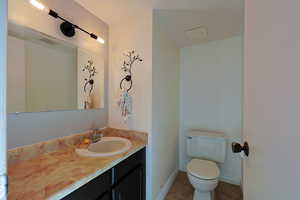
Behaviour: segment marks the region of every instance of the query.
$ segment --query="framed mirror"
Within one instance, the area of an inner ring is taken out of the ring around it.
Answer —
[[[104,60],[103,56],[94,52],[78,47],[73,44],[60,40],[23,26],[10,23],[8,25],[8,44],[7,97],[8,113],[25,112],[35,112],[65,110],[92,109],[104,108]]]

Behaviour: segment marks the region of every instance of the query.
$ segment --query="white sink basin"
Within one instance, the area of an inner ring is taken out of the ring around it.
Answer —
[[[127,139],[119,137],[103,137],[99,142],[91,144],[87,149],[76,149],[76,151],[79,155],[89,157],[104,157],[111,156],[123,153],[129,150],[132,146],[131,142]]]

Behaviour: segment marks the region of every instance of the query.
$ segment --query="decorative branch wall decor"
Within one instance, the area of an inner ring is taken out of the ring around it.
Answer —
[[[88,77],[84,78],[84,83],[83,90],[84,92],[86,97],[84,101],[84,109],[88,109],[91,108],[92,104],[91,99],[91,95],[94,88],[94,84],[95,82],[93,78],[96,74],[96,69],[92,60],[88,60],[88,64],[83,67],[82,71],[84,72],[88,72]]]
[[[134,51],[130,51],[126,54],[124,54],[127,58],[127,60],[124,60],[121,70],[122,69],[127,75],[121,80],[120,85],[120,89],[123,90],[122,85],[125,80],[128,82],[130,82],[130,86],[127,90],[128,93],[132,88],[133,84],[132,77],[132,67],[134,63],[138,61],[138,62],[142,62],[143,61],[137,53],[133,50]]]
[[[134,50],[132,51],[130,51],[126,54],[125,55],[127,58],[128,59],[124,61],[122,66],[122,70],[125,72],[126,76],[121,80],[120,84],[120,88],[122,91],[120,97],[120,98],[117,103],[120,109],[122,118],[124,119],[124,122],[127,122],[129,118],[132,114],[132,98],[129,92],[132,88],[133,84],[132,77],[132,67],[135,62],[142,62],[142,60],[138,54],[136,54]],[[130,86],[127,89],[122,87],[124,81],[130,82]]]

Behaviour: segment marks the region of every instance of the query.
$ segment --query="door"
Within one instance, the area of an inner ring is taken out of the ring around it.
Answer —
[[[122,179],[118,185],[113,189],[113,199],[116,200],[145,200],[145,196],[143,190],[144,186],[144,182],[143,178],[144,176],[143,171],[143,167],[139,167]]]
[[[244,85],[244,140],[248,142],[250,146],[250,155],[248,159],[244,161],[244,167],[243,188],[245,200],[295,200],[300,198],[299,184],[300,172],[300,88],[300,11],[300,0],[245,0],[245,42],[244,46],[245,62],[244,76],[245,80]]]
[[[6,173],[7,169],[6,164],[6,49],[7,27],[7,1],[5,0],[0,0],[0,55],[0,200],[5,200],[6,198]]]

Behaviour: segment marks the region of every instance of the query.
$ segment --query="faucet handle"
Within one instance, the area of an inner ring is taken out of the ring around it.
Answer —
[[[92,131],[91,138],[93,143],[100,141],[103,136],[103,134],[99,129],[95,129]]]

